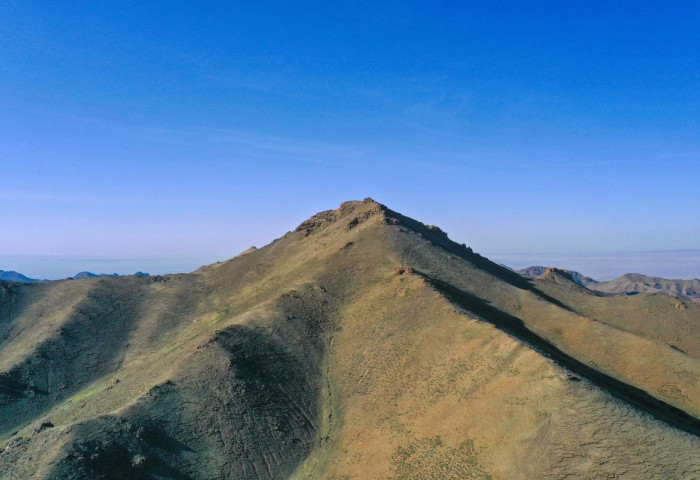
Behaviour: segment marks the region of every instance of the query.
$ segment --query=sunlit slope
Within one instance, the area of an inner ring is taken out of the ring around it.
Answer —
[[[502,267],[452,242],[439,230],[426,227],[398,214],[391,213],[397,220],[397,228],[390,230],[391,247],[403,262],[453,290],[467,300],[466,310],[492,320],[499,316],[514,322],[522,322],[525,328],[579,361],[626,383],[638,387],[663,401],[688,412],[696,418],[700,418],[700,362],[697,356],[690,355],[670,339],[668,332],[660,335],[658,316],[662,315],[674,329],[670,336],[693,353],[700,342],[700,308],[693,303],[662,296],[654,300],[658,307],[650,308],[640,299],[627,301],[628,308],[619,309],[623,298],[599,296],[566,278],[529,279]],[[619,327],[631,323],[646,325],[634,330]],[[697,433],[700,424],[695,420],[692,426]],[[683,342],[677,341],[682,334]],[[429,248],[435,245],[444,248]]]
[[[628,478],[691,478],[700,474],[699,439],[693,432],[696,405],[697,357],[685,343],[669,344],[654,325],[637,331],[612,323],[620,308],[582,289],[572,294],[556,282],[529,281],[452,242],[437,228],[426,226],[369,201],[344,203],[339,210],[322,212],[272,244],[188,275],[91,279],[34,285],[3,283],[0,307],[0,436],[7,445],[0,455],[0,478],[173,478],[177,479],[280,478],[606,478],[624,471]],[[663,401],[632,406],[618,390],[623,384]],[[685,395],[668,395],[656,378],[664,372]],[[676,406],[682,414],[660,420],[663,406]],[[700,321],[695,310],[686,309],[683,318],[691,327]],[[567,358],[581,362],[580,372],[561,366]],[[625,351],[654,353],[629,360]],[[534,338],[510,326],[517,319]]]
[[[700,418],[700,304],[660,294],[644,294],[632,296],[614,297],[598,296],[563,281],[554,281],[550,275],[535,280],[535,284],[543,291],[574,309],[584,320],[577,323],[562,323],[560,318],[540,319],[538,323],[543,333],[598,368],[611,373],[624,381],[641,387],[655,396]]]

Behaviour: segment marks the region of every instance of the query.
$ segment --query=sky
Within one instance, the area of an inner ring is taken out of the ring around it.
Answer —
[[[337,207],[342,201],[370,197],[423,222],[440,225],[455,240],[497,260],[514,263],[569,262],[605,258],[576,263],[588,275],[602,277],[633,271],[687,278],[700,277],[700,86],[700,2],[589,1],[543,2],[372,1],[295,2],[59,1],[3,0],[0,9],[0,268],[40,278],[60,278],[88,268],[117,273],[190,271],[200,265],[230,258],[251,245],[266,245],[318,211]]]

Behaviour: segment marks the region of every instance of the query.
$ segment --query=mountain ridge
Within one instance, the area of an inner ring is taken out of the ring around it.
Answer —
[[[314,478],[560,478],[564,476],[611,475],[624,469],[631,478],[679,478],[700,473],[700,465],[693,455],[700,443],[693,429],[699,414],[700,306],[661,296],[601,297],[571,283],[525,278],[454,242],[440,228],[428,226],[366,198],[320,213],[270,244],[189,274],[142,277],[108,277],[34,284],[0,283],[0,446],[0,478]],[[593,376],[624,384],[657,405],[631,406]],[[671,419],[654,410],[665,406],[687,416]],[[553,355],[570,357],[583,366],[561,365]],[[634,325],[623,322],[619,313],[633,313]],[[634,443],[637,438],[652,438],[651,443]]]

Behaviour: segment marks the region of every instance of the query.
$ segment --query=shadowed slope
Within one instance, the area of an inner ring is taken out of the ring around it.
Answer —
[[[8,322],[3,344],[0,379],[0,405],[4,414],[0,418],[0,432],[7,433],[67,398],[94,380],[118,369],[125,354],[129,333],[134,327],[139,306],[138,298],[131,285],[95,284],[90,286],[84,285],[65,293],[72,298],[65,310],[50,302],[41,302],[33,305],[35,318],[41,319],[40,326],[31,321],[23,321],[26,317]],[[68,286],[64,282],[45,292],[47,296],[62,295],[54,291]]]
[[[439,281],[471,295],[522,321],[530,331],[579,361],[650,394],[663,402],[682,409],[696,418],[700,418],[700,363],[696,358],[690,359],[667,343],[650,328],[643,328],[638,331],[649,335],[639,335],[596,319],[612,317],[617,298],[596,296],[571,280],[552,272],[559,284],[549,280],[527,279],[476,254],[454,243],[450,248],[433,248],[450,242],[444,234],[436,235],[414,220],[402,223],[400,219],[396,225],[388,230],[388,239],[400,262],[426,274]],[[624,312],[629,320],[642,324],[653,324],[653,310],[631,308]],[[700,310],[686,304],[689,321],[696,327],[700,323]],[[680,309],[673,308],[670,303],[663,311],[675,316]],[[595,304],[600,317],[589,316],[591,304]],[[697,336],[691,336],[685,343],[697,342]],[[697,327],[687,332],[698,336]]]

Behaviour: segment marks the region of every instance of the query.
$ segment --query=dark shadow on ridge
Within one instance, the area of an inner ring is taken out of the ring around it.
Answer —
[[[539,297],[566,310],[576,313],[571,307],[535,287],[533,280],[525,277],[478,254],[464,244],[459,244],[449,239],[448,235],[437,226],[428,226],[418,221],[382,206],[387,217],[394,219],[397,223],[415,232],[435,245],[467,261],[476,267],[494,276],[504,282],[521,289],[530,291]]]
[[[0,374],[0,434],[9,432],[33,421],[47,412],[55,405],[74,394],[93,381],[118,369],[121,363],[130,334],[137,324],[143,301],[131,288],[119,288],[122,280],[110,278],[95,284],[75,307],[55,335],[38,344],[26,358]]]
[[[0,280],[0,354],[4,347],[9,335],[14,322],[22,313],[40,300],[40,296],[38,294],[50,288],[50,282],[26,283]]]
[[[529,330],[522,320],[496,308],[487,301],[420,272],[414,272],[425,279],[453,303],[480,319],[492,324],[501,330],[549,357],[559,365],[588,380],[614,397],[624,401],[666,423],[696,436],[700,436],[700,420],[680,409],[654,397],[642,389],[627,384],[593,368],[565,353],[548,341]]]
[[[69,452],[61,461],[54,465],[47,479],[54,480],[68,478],[79,480],[85,480],[98,478],[118,480],[156,480],[166,478],[174,480],[194,480],[192,477],[169,465],[158,456],[153,454],[153,450],[147,443],[124,439],[122,432],[108,430],[102,426],[103,436],[72,444]]]
[[[173,379],[152,388],[144,398],[122,417],[139,430],[141,441],[133,442],[133,434],[119,437],[120,444],[132,453],[141,452],[154,462],[144,465],[142,471],[150,475],[166,467],[190,478],[202,478],[205,472],[218,472],[219,478],[250,480],[261,478],[287,478],[307,457],[317,441],[320,391],[311,379],[321,374],[290,351],[291,345],[265,331],[243,325],[232,325],[217,333],[199,348]],[[94,431],[92,435],[102,436],[104,431]],[[96,466],[87,465],[94,472]],[[260,478],[256,472],[265,473]]]

